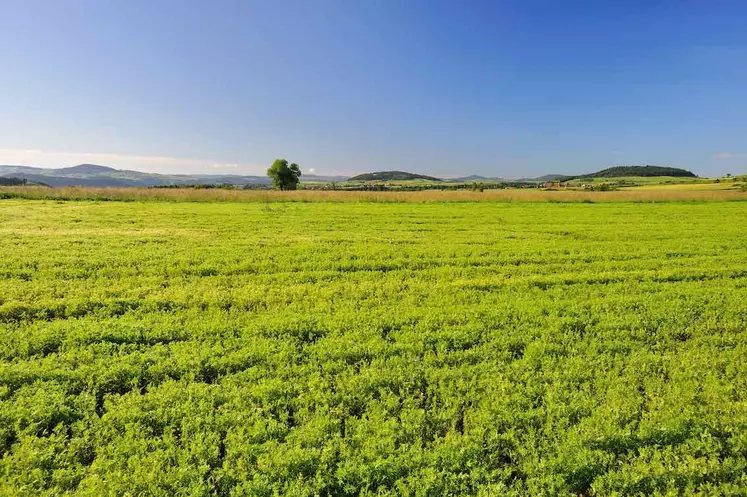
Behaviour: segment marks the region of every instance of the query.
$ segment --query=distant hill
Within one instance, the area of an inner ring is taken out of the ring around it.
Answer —
[[[52,169],[23,166],[0,166],[0,176],[12,176],[25,179],[30,182],[44,183],[53,186],[85,186],[108,187],[142,187],[180,185],[213,184],[269,184],[269,178],[252,176],[214,175],[165,175],[126,170],[120,170],[109,167],[89,164],[83,164],[76,166],[64,168]]]
[[[53,169],[25,166],[14,166],[0,165],[0,177],[11,177],[23,179],[30,183],[40,183],[54,186],[132,187],[177,186],[186,186],[212,184],[224,184],[241,186],[246,185],[270,185],[270,180],[267,176],[213,175],[202,174],[192,175],[175,175],[147,173],[137,171],[116,169],[111,167],[91,164],[83,164],[70,167]],[[342,181],[346,177],[336,176],[330,176],[302,175],[302,181]]]
[[[346,176],[326,176],[311,174],[306,174],[304,173],[301,178],[301,182],[339,182],[347,180],[349,178]]]
[[[33,183],[42,183],[53,186],[129,187],[182,186],[205,184],[264,185],[270,184],[269,178],[261,176],[215,175],[166,175],[128,170],[120,170],[105,166],[90,164],[83,164],[75,166],[53,169],[24,166],[0,166],[0,176],[21,178]]]
[[[542,176],[534,178],[523,177],[512,181],[518,183],[538,183],[547,182],[564,181],[570,177],[568,175],[556,174],[547,174]]]
[[[82,164],[80,165],[52,170],[59,174],[110,174],[119,172],[118,170],[107,166],[96,165],[90,164]]]
[[[489,178],[477,175],[466,176],[461,178],[455,178],[448,181],[466,182],[471,181],[490,181],[501,182],[524,183],[562,182],[574,179],[595,178],[624,177],[656,177],[660,176],[679,177],[698,177],[690,171],[683,169],[671,167],[646,165],[647,166],[616,166],[592,173],[578,175],[548,174],[534,178],[524,177],[514,180],[505,180],[498,178]]]
[[[381,171],[379,172],[367,173],[348,178],[348,181],[377,181],[375,180],[386,181],[420,180],[443,181],[442,179],[424,175],[400,171]]]
[[[493,178],[489,178],[481,175],[473,175],[475,174],[467,176],[454,178],[453,178],[449,181],[459,182],[480,181],[484,181]]]
[[[506,181],[502,178],[494,177],[487,177],[479,175],[471,175],[467,176],[447,179],[446,181],[454,183],[475,182],[501,182]]]
[[[572,177],[575,178],[610,177],[656,177],[660,176],[679,177],[697,177],[693,172],[684,169],[671,167],[647,165],[645,166],[617,166],[609,168],[593,173],[582,175]]]
[[[558,181],[563,180],[568,177],[567,175],[555,174],[547,174],[539,177],[535,178],[534,177],[534,181],[543,182],[547,182]]]
[[[14,166],[0,165],[0,178],[5,178],[4,184],[14,181],[6,178],[14,178],[32,184],[44,184],[52,186],[134,187],[216,185],[221,184],[243,186],[247,185],[266,186],[270,184],[270,179],[264,176],[222,175],[199,174],[195,175],[182,174],[178,175],[159,174],[117,169],[106,166],[91,164],[81,164],[76,166],[54,169],[24,166]],[[482,182],[491,183],[534,183],[564,181],[575,179],[621,177],[637,176],[642,177],[660,176],[681,177],[697,177],[690,171],[680,168],[646,165],[648,166],[616,166],[593,173],[574,176],[570,175],[550,174],[534,178],[522,178],[518,180],[507,180],[499,178],[472,175],[444,180],[436,177],[401,171],[382,171],[363,174],[349,178],[342,176],[318,176],[309,173],[302,176],[301,182],[381,181],[425,180],[434,182],[455,183]]]

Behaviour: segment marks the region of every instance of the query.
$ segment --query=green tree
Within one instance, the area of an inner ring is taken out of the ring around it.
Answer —
[[[294,163],[289,165],[287,159],[277,159],[267,171],[267,175],[272,179],[274,187],[283,190],[296,190],[301,175],[301,171],[298,165]]]

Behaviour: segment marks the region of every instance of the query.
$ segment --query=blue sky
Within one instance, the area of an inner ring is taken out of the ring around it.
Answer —
[[[148,171],[261,174],[276,157],[285,157],[318,174],[348,174],[376,170],[397,169],[447,176],[469,174],[514,177],[552,173],[582,173],[618,164],[651,164],[687,167],[702,175],[747,172],[747,2],[742,0],[600,1],[517,0],[513,1],[361,0],[254,1],[250,0],[0,0],[0,163],[57,167],[87,162]]]

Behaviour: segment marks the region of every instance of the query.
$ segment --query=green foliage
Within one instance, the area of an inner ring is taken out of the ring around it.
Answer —
[[[294,163],[289,165],[287,159],[277,159],[267,171],[267,174],[272,180],[274,187],[281,190],[296,190],[301,174],[302,174],[298,165]]]
[[[27,183],[26,179],[14,177],[4,177],[0,176],[0,185],[5,186],[17,186],[24,185]]]
[[[565,179],[578,178],[597,178],[602,177],[606,178],[615,177],[657,177],[661,176],[676,177],[696,177],[696,175],[690,171],[684,169],[671,167],[646,165],[648,166],[617,166],[609,168],[593,173],[567,178]]]
[[[0,485],[0,495],[479,495],[538,496],[743,495],[747,484],[747,231],[743,203],[576,204],[484,203],[273,203],[59,202],[14,200],[0,201]]]
[[[600,183],[598,184],[589,184],[585,185],[584,189],[590,191],[611,191],[615,190],[615,187],[609,183]]]

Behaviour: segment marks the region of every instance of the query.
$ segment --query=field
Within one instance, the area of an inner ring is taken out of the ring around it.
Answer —
[[[389,191],[385,192],[369,191],[286,191],[264,190],[204,189],[190,189],[59,187],[51,188],[34,186],[14,187],[0,187],[0,199],[125,201],[214,202],[342,202],[349,203],[366,202],[389,203],[472,202],[527,202],[536,203],[547,202],[574,203],[628,202],[717,201],[747,201],[747,192],[740,189],[709,188],[707,184],[702,188],[694,188],[685,184],[670,188],[665,185],[657,185],[637,191],[633,188],[605,192],[568,189],[542,190],[534,188],[514,188],[487,190],[483,192],[466,190],[456,191],[431,190],[408,192]]]
[[[602,192],[586,197],[533,197],[541,202],[469,201],[507,198],[463,196],[367,196],[317,196],[325,202],[288,202],[312,196],[218,197],[200,202],[130,201],[0,199],[0,495],[216,495],[443,495],[520,496],[747,495],[747,202],[700,202],[707,198],[746,199],[744,192],[683,192],[671,198],[648,192]]]
[[[570,185],[591,184],[603,182],[643,186],[661,186],[707,184],[711,183],[716,179],[712,178],[692,177],[651,176],[621,176],[617,177],[606,177],[578,178],[570,180],[566,183]]]
[[[636,190],[652,190],[669,191],[678,189],[681,190],[726,190],[745,191],[745,180],[732,180],[731,179],[717,182],[713,181],[707,182],[700,182],[673,184],[643,184],[628,188]]]

